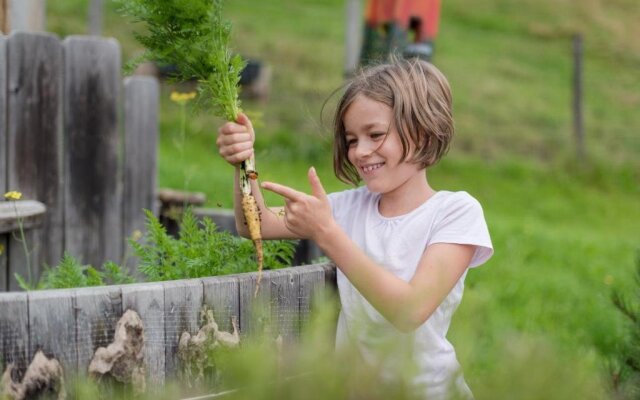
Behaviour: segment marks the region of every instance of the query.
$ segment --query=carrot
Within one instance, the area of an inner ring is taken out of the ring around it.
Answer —
[[[256,250],[258,266],[258,277],[254,295],[254,297],[257,296],[259,289],[262,276],[263,262],[263,250],[260,226],[260,212],[255,198],[252,194],[242,195],[242,207],[250,237]]]
[[[257,173],[253,168],[253,159],[248,159],[242,163],[241,168],[243,173],[240,176],[240,184],[242,192],[241,206],[247,227],[249,232],[249,236],[253,243],[256,250],[256,254],[258,266],[258,277],[254,294],[255,298],[259,290],[262,277],[263,263],[263,249],[261,231],[261,218],[260,209],[255,198],[252,194],[249,179],[257,179]]]

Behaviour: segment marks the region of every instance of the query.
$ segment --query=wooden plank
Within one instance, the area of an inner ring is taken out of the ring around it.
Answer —
[[[299,299],[300,319],[301,330],[309,320],[312,309],[318,300],[321,304],[326,300],[325,289],[325,270],[322,265],[317,264],[300,267],[295,267],[300,269],[300,295]]]
[[[182,333],[186,331],[193,335],[197,333],[200,327],[200,313],[203,303],[203,284],[201,280],[197,279],[192,279],[188,280],[183,280],[163,282],[164,292],[165,338],[165,372],[166,376],[174,376],[179,369],[178,348],[179,340]]]
[[[259,292],[254,297],[258,274],[253,272],[236,275],[238,280],[239,290],[240,320],[239,326],[241,337],[267,333],[271,310],[271,296],[270,291],[271,287],[269,278],[270,272],[264,270]]]
[[[119,286],[105,286],[76,289],[74,299],[74,307],[76,311],[76,336],[77,366],[79,374],[86,374],[90,363],[97,348],[106,347],[113,342],[116,325],[123,313],[122,308],[121,290]]]
[[[122,286],[122,304],[123,312],[129,309],[136,311],[142,319],[144,326],[145,349],[144,350],[144,362],[150,385],[163,384],[165,379],[165,348],[164,288],[162,284],[157,283],[155,284],[135,284]]]
[[[145,220],[144,209],[150,210],[157,216],[156,194],[157,178],[157,145],[159,133],[158,117],[159,103],[159,85],[155,78],[143,76],[137,76],[124,79],[124,139],[123,214],[123,227],[122,238],[130,237],[137,231],[145,233]],[[130,259],[127,265],[132,270],[136,263],[134,259]]]
[[[0,35],[0,194],[4,194],[8,191],[6,179],[7,169],[7,117],[6,110],[7,102],[7,37]]]
[[[46,206],[42,203],[32,200],[20,200],[18,201],[0,202],[0,233],[5,233],[19,230],[21,228],[25,230],[40,226],[42,224],[46,210]]]
[[[0,292],[9,291],[9,284],[10,280],[8,266],[8,259],[7,255],[9,234],[0,234]]]
[[[42,291],[32,291],[28,293],[29,339],[29,360],[31,360],[37,351],[41,349],[47,357],[54,357],[62,364],[64,371],[77,371],[76,329],[75,314],[73,300],[73,290],[44,290]]]
[[[7,37],[0,35],[0,195],[8,192],[6,179],[7,169],[7,120],[6,116],[7,92]],[[8,246],[8,235],[4,234],[0,234],[0,292],[9,290],[9,275],[7,254]],[[0,2],[0,30],[4,31],[4,24],[6,17],[6,3]]]
[[[88,15],[89,26],[88,33],[95,36],[102,36],[103,16],[103,10],[104,6],[103,4],[103,0],[90,0]]]
[[[299,336],[300,292],[300,278],[298,269],[294,268],[286,268],[272,271],[269,271],[268,277],[270,286],[271,317],[270,326],[271,333],[274,338],[281,336],[284,343],[289,343],[295,340]]]
[[[32,253],[28,264],[20,242],[11,239],[8,247],[11,255],[8,268],[11,277],[16,272],[28,277],[27,265],[31,266],[34,281],[39,275],[42,264],[56,265],[61,258],[64,244],[63,231],[62,147],[61,112],[62,50],[58,39],[50,34],[17,32],[10,35],[7,41],[7,149],[7,187],[22,192],[24,199],[36,200],[45,204],[48,210],[41,229],[29,233],[27,240]],[[11,279],[10,290],[18,289],[17,283]]]
[[[28,305],[26,293],[0,293],[0,370],[4,371],[8,363],[14,363],[19,368],[25,368],[30,361],[28,352],[29,350],[29,334]]]
[[[583,39],[581,34],[577,33],[572,37],[573,49],[573,97],[572,101],[573,119],[573,127],[576,144],[576,155],[579,162],[584,165],[586,157],[585,143],[584,124],[583,95]]]
[[[98,267],[108,260],[120,261],[123,248],[121,209],[122,192],[119,163],[118,101],[120,82],[120,49],[117,40],[92,37],[70,36],[63,41],[65,78],[64,85],[65,170],[65,238],[66,250],[86,263]]]
[[[44,31],[46,26],[46,0],[6,0],[9,2],[7,27],[11,31]]]
[[[233,332],[232,319],[235,318],[238,328],[240,323],[240,307],[239,284],[237,276],[216,276],[202,279],[204,287],[204,305],[213,310],[215,320],[221,331]]]
[[[9,22],[8,7],[8,1],[10,0],[0,0],[0,31],[4,34],[8,33],[9,28],[8,26]]]
[[[345,41],[344,74],[347,77],[353,76],[357,69],[359,62],[360,50],[362,38],[362,25],[361,21],[363,12],[360,0],[347,0],[346,5],[345,20],[346,18]]]
[[[337,272],[335,264],[331,262],[325,264],[321,264],[321,265],[325,272],[325,286],[328,288],[332,288],[337,290]]]

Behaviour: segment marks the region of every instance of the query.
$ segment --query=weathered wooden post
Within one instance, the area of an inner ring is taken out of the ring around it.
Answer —
[[[202,307],[204,298],[203,281],[200,279],[185,280],[164,282],[164,313],[165,317],[164,336],[165,346],[164,350],[165,366],[165,374],[169,376],[175,376],[179,369],[180,365],[178,354],[179,341],[183,332],[188,332],[193,335],[197,333],[200,327],[200,314]]]
[[[362,18],[362,9],[360,0],[347,0],[346,5],[345,53],[345,59],[344,72],[345,76],[350,76],[355,73],[359,63],[362,30],[362,26],[361,22]]]
[[[20,293],[0,293],[0,366],[3,372],[9,363],[13,363],[19,368],[26,368],[29,362],[29,335],[28,302],[27,293],[24,292]]]
[[[89,8],[88,13],[89,27],[88,31],[89,35],[98,36],[102,36],[103,6],[103,0],[90,0]]]
[[[135,76],[124,79],[124,166],[123,205],[122,224],[123,230],[120,235],[124,239],[130,237],[137,231],[144,232],[145,226],[144,208],[150,210],[157,216],[156,196],[157,176],[157,144],[159,132],[158,120],[159,100],[159,85],[156,78],[148,76]],[[127,260],[127,266],[132,268],[133,260]]]
[[[46,22],[46,0],[0,0],[0,29],[3,33],[7,34],[14,30],[25,31],[30,31],[41,32],[45,30]]]
[[[77,369],[76,323],[75,318],[76,313],[73,296],[67,291],[56,290],[28,291],[29,355],[29,362],[37,351],[41,349],[46,353],[54,355],[62,365],[65,371],[73,371]]]
[[[8,0],[0,0],[0,32],[4,33],[5,35],[8,31]]]
[[[6,113],[0,111],[0,196],[8,191],[6,180],[7,135],[6,128]],[[6,77],[7,71],[6,66],[7,61],[6,52],[7,42],[6,37],[0,35],[0,110],[7,110],[6,109],[7,92],[6,87],[7,81]],[[8,241],[8,234],[0,234],[0,292],[8,290],[9,275],[7,259]]]
[[[73,302],[76,321],[77,372],[81,374],[86,374],[91,360],[98,347],[106,347],[114,338],[115,328],[123,313],[122,307],[121,288],[117,286],[105,286],[74,289]]]
[[[586,157],[584,133],[583,100],[583,40],[581,34],[575,34],[572,39],[573,47],[573,119],[574,135],[576,143],[576,150],[578,161],[583,164]]]
[[[120,47],[116,40],[81,36],[70,36],[63,41],[65,60],[64,103],[65,149],[65,250],[85,263],[98,267],[108,260],[120,262],[124,245],[122,234],[122,188],[119,156],[121,141],[118,125],[118,104],[121,80]]]
[[[25,277],[31,275],[34,284],[42,265],[56,265],[61,258],[64,246],[64,232],[62,173],[62,92],[63,54],[59,39],[51,34],[14,32],[7,38],[6,91],[1,92],[0,97],[6,96],[7,157],[6,188],[23,192],[23,198],[42,202],[46,205],[47,211],[41,228],[27,232],[26,237],[31,256],[28,261],[20,243],[12,237],[8,239],[10,290],[19,290],[17,283],[13,277],[16,272]]]
[[[165,305],[164,286],[160,283],[149,283],[145,284],[126,285],[122,286],[122,307],[123,311],[129,309],[135,310],[144,321],[145,337],[144,356],[147,372],[150,376],[152,385],[163,384],[165,379]]]

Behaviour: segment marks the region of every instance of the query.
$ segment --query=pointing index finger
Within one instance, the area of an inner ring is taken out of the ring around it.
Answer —
[[[297,200],[306,195],[305,194],[287,186],[271,182],[263,182],[262,185],[263,188],[270,191],[282,196],[290,200]]]

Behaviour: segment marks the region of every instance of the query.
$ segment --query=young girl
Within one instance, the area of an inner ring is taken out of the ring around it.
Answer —
[[[454,131],[451,108],[451,93],[447,80],[437,68],[426,62],[415,59],[394,61],[366,69],[350,82],[337,107],[334,123],[334,170],[339,179],[362,187],[327,195],[313,167],[308,170],[311,195],[275,183],[265,182],[261,186],[284,197],[285,207],[262,213],[262,233],[264,238],[311,238],[337,266],[341,309],[337,332],[337,343],[355,342],[365,359],[373,359],[375,344],[389,337],[411,344],[411,353],[418,372],[414,381],[427,399],[473,398],[464,380],[453,347],[446,337],[452,316],[461,300],[467,269],[486,262],[494,252],[480,203],[466,192],[437,191],[429,185],[426,172],[446,153]],[[221,156],[234,166],[253,155],[254,131],[248,118],[242,113],[236,123],[226,123],[220,128],[217,143]],[[244,236],[248,235],[240,205],[240,189],[236,186],[235,211],[238,231]],[[266,207],[256,183],[254,192],[262,210]]]

